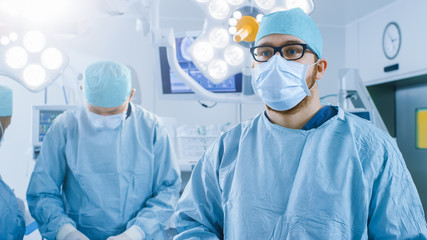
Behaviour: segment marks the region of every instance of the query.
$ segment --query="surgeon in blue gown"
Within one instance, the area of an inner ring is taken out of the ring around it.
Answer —
[[[19,211],[17,199],[12,191],[8,185],[4,182],[0,175],[0,239],[8,240],[23,239],[25,231],[25,223],[23,214],[20,209]],[[0,145],[4,138],[4,134],[6,129],[11,122],[12,110],[13,97],[13,93],[11,89],[7,87],[0,86]]]
[[[165,129],[159,122],[156,116],[144,109],[130,102],[135,90],[131,90],[131,72],[125,65],[109,61],[93,63],[86,68],[83,89],[87,104],[65,112],[56,118],[46,135],[27,190],[27,198],[31,214],[37,222],[42,236],[47,239],[69,240],[84,239],[121,240],[164,239],[164,229],[173,213],[179,194],[181,183],[179,169]]]
[[[174,239],[377,239],[427,239],[427,232],[423,209],[417,191],[395,141],[387,134],[363,119],[345,112],[337,107],[320,105],[317,81],[323,77],[328,61],[322,57],[322,37],[315,23],[300,8],[291,10],[276,12],[263,17],[255,44],[251,51],[254,61],[252,84],[255,91],[266,105],[266,111],[252,119],[237,125],[218,139],[197,164],[177,206],[175,223],[180,234]]]

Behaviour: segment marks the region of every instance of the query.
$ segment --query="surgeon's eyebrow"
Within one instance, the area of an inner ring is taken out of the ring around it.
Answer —
[[[290,40],[282,42],[281,43],[280,45],[277,46],[281,46],[291,44],[305,44],[305,42],[297,40]],[[273,46],[272,42],[268,41],[260,45],[256,45],[259,46]]]

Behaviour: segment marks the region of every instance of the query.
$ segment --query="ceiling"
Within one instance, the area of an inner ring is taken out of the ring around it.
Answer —
[[[380,9],[398,0],[333,0],[314,0],[315,8],[312,14],[313,19],[320,25],[331,25],[342,26],[352,22]]]
[[[367,15],[398,0],[321,0],[313,0],[315,8],[311,15],[318,25],[326,25],[343,26]],[[203,15],[194,0],[160,0],[160,14],[161,18],[187,20],[203,18]]]

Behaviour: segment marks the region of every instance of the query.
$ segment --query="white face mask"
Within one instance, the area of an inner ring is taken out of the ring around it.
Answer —
[[[306,83],[306,72],[309,67],[318,63],[310,64],[312,65],[303,64],[293,61],[289,61],[278,55],[274,55],[268,62],[263,63],[254,68],[252,74],[252,84],[254,91],[263,101],[266,105],[275,110],[280,111],[288,110],[294,107],[299,103],[307,96],[311,96],[311,94]]]
[[[125,117],[125,112],[113,115],[109,115],[105,116],[94,113],[87,109],[88,117],[90,121],[95,127],[99,128],[103,128],[114,129],[120,126],[122,123]]]

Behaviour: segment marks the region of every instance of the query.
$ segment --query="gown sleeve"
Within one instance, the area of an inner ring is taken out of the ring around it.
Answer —
[[[390,139],[385,143],[384,156],[384,160],[378,175],[374,182],[372,196],[369,210],[368,229],[369,239],[427,239],[427,233],[426,222],[420,199],[414,183],[406,166],[403,158],[395,142]]]

